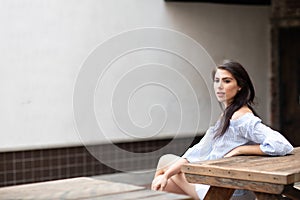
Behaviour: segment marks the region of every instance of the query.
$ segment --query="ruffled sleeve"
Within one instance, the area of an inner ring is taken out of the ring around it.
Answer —
[[[199,143],[190,148],[186,151],[182,157],[183,158],[187,159],[189,163],[196,162],[206,160],[207,160],[212,149],[212,142],[214,135],[213,131],[213,127],[210,127],[206,132],[204,136]]]
[[[276,156],[276,155],[281,156],[285,155],[292,152],[293,151],[293,147],[285,137],[278,132],[263,124],[259,118],[253,115],[250,119],[247,120],[247,126],[245,126],[246,130],[244,135],[247,139],[261,145],[260,146],[261,150],[266,154]]]

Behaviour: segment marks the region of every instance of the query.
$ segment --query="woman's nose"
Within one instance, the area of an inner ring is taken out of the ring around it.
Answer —
[[[218,83],[217,87],[219,88],[223,88],[223,85],[221,81],[219,82]]]

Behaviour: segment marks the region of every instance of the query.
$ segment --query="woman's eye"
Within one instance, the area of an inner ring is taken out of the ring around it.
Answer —
[[[218,83],[219,81],[219,79],[215,79],[214,82]]]
[[[225,83],[230,83],[232,81],[228,80],[224,80]]]

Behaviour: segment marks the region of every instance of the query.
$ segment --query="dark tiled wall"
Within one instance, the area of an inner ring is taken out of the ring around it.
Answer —
[[[117,170],[107,166],[94,158],[84,146],[80,146],[78,147],[74,147],[50,149],[33,150],[10,152],[4,152],[0,153],[0,186],[5,186],[44,181],[82,176],[89,176],[119,172]],[[177,152],[180,154],[186,150],[184,145],[192,139],[188,138],[182,138],[180,139],[176,139],[172,145],[169,144],[171,140],[160,140],[123,143],[114,144],[120,148],[130,152],[144,153],[156,151],[167,145],[171,153]],[[127,167],[130,170],[154,169],[157,162],[157,156],[147,157],[141,154],[141,157],[137,156],[116,159],[114,155],[114,149],[112,144],[102,144],[104,145],[92,146],[98,150],[96,151],[101,151],[106,157],[119,166]],[[192,145],[201,138],[197,137],[191,145]]]
[[[99,173],[110,173],[115,171],[100,163],[90,155],[84,147],[73,147],[71,148],[52,149],[40,150],[24,151],[1,153],[0,156],[0,185],[3,186],[42,181],[72,177],[93,175]]]

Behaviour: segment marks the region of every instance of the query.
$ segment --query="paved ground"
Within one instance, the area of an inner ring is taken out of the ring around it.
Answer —
[[[143,171],[139,171],[123,173],[106,174],[104,175],[95,176],[91,177],[93,178],[110,181],[124,183],[132,184],[133,185],[137,185],[141,186],[150,187],[150,185],[154,176],[154,170],[147,170]]]

